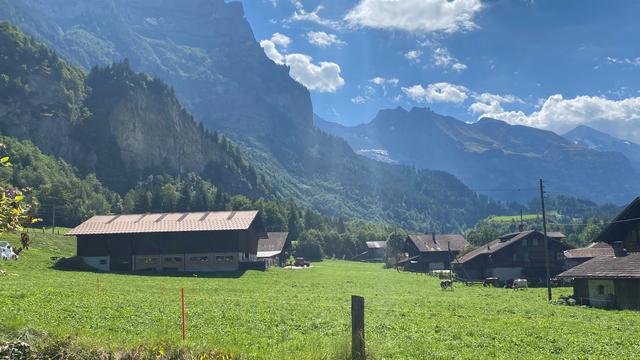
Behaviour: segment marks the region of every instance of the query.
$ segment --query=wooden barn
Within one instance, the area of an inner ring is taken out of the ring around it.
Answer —
[[[614,256],[614,250],[612,245],[604,242],[595,242],[586,247],[582,248],[570,249],[564,252],[566,264],[566,268],[571,268],[594,258],[600,256]]]
[[[77,255],[89,265],[99,270],[125,272],[152,271],[230,271],[261,267],[257,259],[258,240],[268,237],[257,211],[234,211],[225,212],[171,213],[94,216],[66,234],[77,238]]]
[[[572,278],[574,290],[573,296],[578,304],[604,308],[629,309],[640,309],[640,253],[627,253],[624,249],[621,241],[613,245],[614,255],[597,256],[560,274],[560,278]]]
[[[386,246],[386,241],[366,241],[367,251],[367,260],[374,262],[380,262],[384,261],[385,252]]]
[[[412,271],[428,272],[434,270],[445,270],[451,268],[451,263],[459,253],[470,245],[464,236],[455,234],[437,234],[433,233],[426,235],[409,235],[405,241],[404,251],[408,254],[408,259],[400,262],[396,265],[404,267],[405,270]]]
[[[497,277],[501,282],[518,278],[525,278],[532,282],[544,282],[546,276],[545,261],[544,234],[538,231],[524,231],[504,235],[499,238],[464,255],[455,261],[458,274],[465,279],[474,280],[479,280],[491,277]],[[566,237],[561,233],[551,231],[548,235],[549,243],[549,260],[551,277],[565,270],[565,262],[564,251],[573,248],[562,240]]]
[[[291,254],[292,246],[291,241],[288,237],[289,232],[268,232],[268,238],[259,239],[258,243],[257,258],[266,262],[268,266],[276,265],[277,266],[284,266],[286,260]]]
[[[599,248],[598,253],[588,254],[593,256],[559,275],[562,278],[574,278],[574,296],[579,303],[597,307],[627,309],[640,309],[640,198],[636,198],[612,220],[594,240],[594,244],[587,248],[579,249],[585,252]]]

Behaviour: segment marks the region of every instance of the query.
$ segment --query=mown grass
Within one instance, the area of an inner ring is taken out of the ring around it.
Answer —
[[[373,358],[387,359],[462,358],[474,359],[507,358],[610,358],[628,359],[640,357],[640,343],[635,339],[640,330],[640,313],[629,311],[611,311],[546,304],[544,288],[518,291],[457,285],[453,292],[439,290],[439,281],[431,277],[382,269],[380,265],[339,261],[326,261],[304,270],[271,269],[265,272],[247,272],[243,274],[189,274],[185,276],[124,275],[52,270],[50,256],[68,256],[74,253],[74,239],[36,232],[32,236],[32,246],[18,262],[0,263],[0,268],[10,274],[0,277],[1,339],[7,340],[25,332],[41,332],[60,338],[71,336],[84,346],[106,349],[134,349],[140,346],[184,347],[198,351],[214,349],[243,358],[273,359],[344,358],[349,354],[350,328],[350,295],[364,295],[366,303],[366,337],[368,349]],[[181,339],[180,288],[186,291],[187,341],[183,344]],[[554,296],[571,294],[571,288],[554,289]],[[17,244],[18,237],[10,234],[9,240]],[[100,294],[95,289],[99,278]]]

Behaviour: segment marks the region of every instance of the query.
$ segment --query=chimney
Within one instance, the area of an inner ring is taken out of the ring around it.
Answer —
[[[432,237],[433,243],[436,243],[436,233],[434,232],[432,232]]]
[[[623,242],[619,241],[615,241],[612,246],[614,251],[614,256],[617,257],[622,257],[627,255],[627,251],[625,250],[623,246]]]

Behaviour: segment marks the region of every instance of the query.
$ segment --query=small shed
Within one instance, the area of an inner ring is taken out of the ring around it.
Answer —
[[[283,266],[286,260],[291,254],[291,241],[288,237],[289,232],[269,232],[267,238],[260,239],[258,242],[257,258],[266,262],[268,266],[274,265]]]
[[[385,252],[386,246],[386,241],[366,241],[367,251],[367,261],[380,262],[384,261]]]
[[[544,234],[538,231],[526,231],[506,234],[492,241],[465,254],[455,261],[457,271],[461,277],[471,280],[479,280],[491,277],[496,277],[502,281],[518,278],[525,278],[533,282],[544,282],[546,277],[545,258],[545,243]],[[564,251],[574,247],[564,242],[564,234],[550,231],[547,235],[549,240],[549,246],[548,250],[551,277],[565,270],[565,260]]]
[[[164,213],[146,214],[110,215],[95,216],[84,222],[65,235],[77,237],[77,255],[87,264],[99,270],[126,272],[155,271],[230,271],[257,268],[264,269],[264,263],[257,260],[258,239],[268,237],[257,211],[228,211],[219,212]]]
[[[614,255],[607,255],[595,257],[560,274],[559,277],[573,279],[574,297],[578,304],[588,305],[603,308],[630,309],[640,309],[640,253],[627,253],[622,247],[622,241],[614,245]]]
[[[427,272],[434,270],[445,270],[451,268],[451,261],[464,249],[470,245],[463,235],[453,234],[437,234],[434,233],[426,235],[409,235],[405,240],[404,250],[410,257],[406,260],[397,264],[406,270],[412,271]]]

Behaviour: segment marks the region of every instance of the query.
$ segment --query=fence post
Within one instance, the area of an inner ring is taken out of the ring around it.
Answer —
[[[186,331],[185,312],[185,303],[184,292],[184,288],[182,288],[181,293],[182,313],[182,334],[183,342],[186,338]]]
[[[364,297],[353,295],[351,299],[352,333],[352,360],[366,360],[365,349],[364,315]]]

